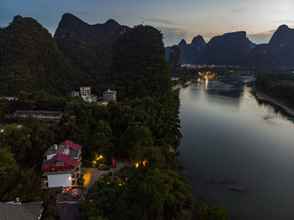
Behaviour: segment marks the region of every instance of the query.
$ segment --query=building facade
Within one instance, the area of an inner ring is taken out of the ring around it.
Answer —
[[[78,91],[72,91],[71,94],[72,97],[81,97],[84,102],[92,103],[97,102],[97,96],[93,95],[92,94],[91,87],[80,87],[80,90]]]
[[[115,90],[111,90],[109,89],[103,92],[103,100],[109,102],[111,101],[116,102],[117,100],[117,91]]]
[[[85,96],[85,97],[93,95],[91,93],[91,87],[80,87],[80,93],[81,97]]]
[[[81,177],[82,179],[81,164],[81,153],[82,147],[74,142],[67,140],[60,144],[51,146],[44,155],[44,159],[42,167],[43,174],[42,183],[43,188],[57,188],[78,187]]]

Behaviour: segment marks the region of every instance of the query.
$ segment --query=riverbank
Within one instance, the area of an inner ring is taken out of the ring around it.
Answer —
[[[285,102],[279,99],[278,99],[266,94],[266,93],[261,91],[257,89],[256,88],[253,92],[254,95],[258,101],[273,105],[274,107],[278,108],[281,112],[290,117],[294,117],[294,109],[293,107],[289,107]]]

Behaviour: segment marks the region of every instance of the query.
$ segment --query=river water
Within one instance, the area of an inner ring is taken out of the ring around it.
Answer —
[[[226,208],[229,212],[232,220],[294,220],[294,123],[275,111],[272,106],[260,104],[251,93],[251,88],[246,86],[234,86],[218,81],[211,81],[206,83],[192,84],[180,90],[180,98],[181,102],[180,113],[183,137],[180,149],[180,160],[185,169],[186,174],[192,182],[194,195],[199,198],[207,200],[211,204]]]

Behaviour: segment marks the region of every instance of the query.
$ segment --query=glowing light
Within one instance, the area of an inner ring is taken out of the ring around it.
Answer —
[[[91,172],[86,172],[83,176],[83,184],[85,188],[88,188],[91,182],[92,177]]]
[[[96,161],[98,161],[104,159],[104,156],[102,155],[97,155],[96,157]]]
[[[142,163],[144,167],[147,167],[149,163],[149,161],[148,160],[144,160]]]
[[[142,160],[144,161],[139,161],[134,164],[135,168],[139,168],[140,166],[147,167],[149,165],[149,161],[147,160]]]
[[[205,88],[207,91],[208,88],[209,80],[205,80]]]

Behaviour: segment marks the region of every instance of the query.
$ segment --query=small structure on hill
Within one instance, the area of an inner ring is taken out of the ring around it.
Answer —
[[[71,94],[72,97],[80,97],[84,100],[83,101],[90,103],[94,103],[97,102],[97,96],[93,95],[91,89],[92,91],[91,87],[87,86],[85,87],[80,87],[79,91],[72,91]]]
[[[117,100],[117,92],[118,91],[109,89],[103,92],[103,101],[112,102],[110,101],[116,102]]]

